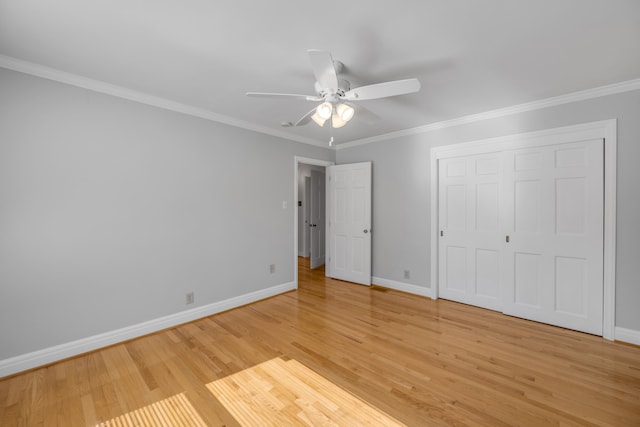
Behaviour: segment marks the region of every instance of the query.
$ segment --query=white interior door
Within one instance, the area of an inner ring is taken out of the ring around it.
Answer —
[[[604,192],[603,139],[587,141],[506,152],[504,173],[505,191],[504,205],[506,222],[504,276],[505,284],[504,313],[602,336],[603,290],[603,199]]]
[[[367,285],[371,285],[371,162],[357,163],[332,166],[327,167],[328,254],[329,258],[326,276]]]
[[[500,208],[501,182],[500,183],[501,157],[498,153],[440,160],[439,167],[439,254],[439,292],[441,297],[452,300],[495,310],[501,310],[500,289],[500,259],[502,255]]]
[[[310,185],[310,220],[309,224],[310,236],[310,268],[313,269],[325,264],[325,174],[317,170],[311,170]]]

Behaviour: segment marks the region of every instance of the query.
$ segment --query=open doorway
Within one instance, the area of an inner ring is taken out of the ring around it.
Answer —
[[[295,171],[294,192],[296,199],[295,204],[297,211],[294,215],[294,228],[295,232],[294,247],[294,268],[296,284],[298,283],[298,261],[302,262],[305,267],[312,269],[324,269],[326,246],[325,193],[326,167],[335,163],[321,160],[295,157]]]
[[[299,164],[298,171],[299,182],[298,195],[298,256],[309,259],[310,269],[320,268],[325,262],[325,236],[326,232],[325,221],[325,167],[317,165]]]

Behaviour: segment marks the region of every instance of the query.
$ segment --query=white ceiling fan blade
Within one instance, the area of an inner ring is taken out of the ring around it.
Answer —
[[[310,49],[308,52],[311,64],[316,79],[322,90],[327,89],[332,92],[335,92],[338,88],[338,79],[333,60],[329,52],[315,49]]]
[[[322,101],[323,98],[316,96],[310,95],[294,94],[272,93],[251,92],[247,92],[246,96],[252,97],[273,98],[280,98],[297,99],[311,101]]]
[[[359,87],[346,92],[343,98],[347,100],[366,100],[382,98],[418,92],[420,89],[420,82],[415,78],[410,79],[393,81]]]
[[[293,126],[301,126],[306,124],[310,121],[312,116],[316,111],[316,107],[315,107],[307,113],[294,124]]]

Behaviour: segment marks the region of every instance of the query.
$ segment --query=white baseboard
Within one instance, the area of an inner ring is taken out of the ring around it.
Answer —
[[[616,340],[625,342],[637,345],[640,345],[640,331],[619,327],[615,327],[614,333],[615,337],[614,339]]]
[[[419,286],[391,280],[377,277],[372,277],[372,283],[380,286],[385,287],[392,289],[426,297],[433,298],[432,295],[431,288],[423,286]]]
[[[258,291],[173,314],[134,325],[85,338],[6,359],[0,361],[0,378],[34,368],[52,363],[57,361],[145,335],[192,321],[257,301],[289,291],[296,289],[295,282],[289,282]]]

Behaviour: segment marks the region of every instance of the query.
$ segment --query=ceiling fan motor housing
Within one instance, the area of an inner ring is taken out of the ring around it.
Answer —
[[[338,102],[340,97],[344,97],[345,93],[350,90],[350,82],[344,79],[338,79],[338,87],[335,92],[328,88],[322,88],[318,82],[314,82],[314,87],[317,94],[325,99],[325,101],[334,102]]]

